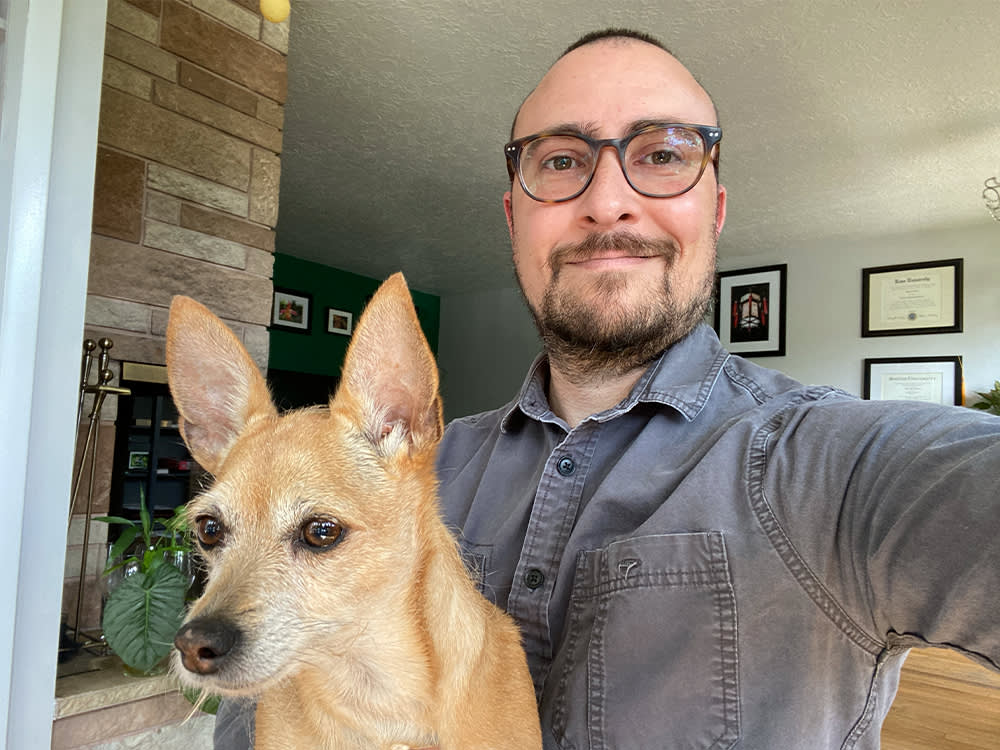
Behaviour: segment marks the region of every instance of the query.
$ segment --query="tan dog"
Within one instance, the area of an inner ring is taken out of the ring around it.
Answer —
[[[208,564],[208,584],[177,636],[175,670],[186,684],[225,696],[257,696],[256,745],[258,749],[526,750],[542,748],[533,688],[515,623],[480,595],[466,573],[455,543],[439,516],[433,460],[443,430],[435,363],[420,329],[404,279],[397,273],[381,286],[362,317],[348,351],[339,390],[328,406],[278,415],[263,379],[242,345],[217,317],[190,298],[174,297],[166,336],[169,385],[182,419],[182,435],[196,461],[215,476],[213,487],[189,503],[189,516]]]

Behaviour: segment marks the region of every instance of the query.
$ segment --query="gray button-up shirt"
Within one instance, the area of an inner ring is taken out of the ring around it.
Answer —
[[[1000,419],[966,409],[897,402],[865,402],[828,387],[808,387],[725,352],[709,327],[703,325],[660,357],[623,402],[571,429],[547,407],[545,359],[536,360],[516,400],[499,410],[455,421],[447,429],[438,462],[444,511],[485,594],[519,622],[538,696],[546,750],[617,750],[731,748],[759,750],[877,749],[881,723],[894,694],[902,661],[910,646],[938,645],[956,648],[995,669],[1000,667]]]

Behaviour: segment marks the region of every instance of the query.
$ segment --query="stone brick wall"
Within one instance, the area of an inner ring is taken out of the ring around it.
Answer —
[[[277,26],[261,18],[258,0],[109,0],[97,157],[85,337],[113,339],[112,359],[163,364],[167,310],[173,294],[187,294],[207,305],[232,327],[260,366],[266,369],[274,244],[287,73],[288,21]],[[63,608],[74,621],[86,499],[86,480],[76,501],[70,526]],[[94,501],[98,515],[108,509],[116,405],[111,398],[103,410]],[[84,605],[83,628],[99,628],[101,582],[97,576],[105,555],[106,527],[92,522],[88,589]]]

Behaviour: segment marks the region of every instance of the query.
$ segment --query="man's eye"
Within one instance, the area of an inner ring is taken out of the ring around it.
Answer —
[[[662,165],[669,164],[678,160],[678,156],[674,151],[661,150],[650,153],[645,157],[645,161],[653,165]]]
[[[558,171],[563,171],[571,169],[577,166],[577,161],[569,155],[558,155],[546,159],[543,163],[543,168]]]
[[[345,533],[344,527],[334,519],[313,519],[306,522],[301,529],[301,540],[308,546],[316,550],[321,550],[330,548],[339,542]]]
[[[224,534],[224,528],[221,522],[214,516],[201,516],[196,519],[196,535],[199,542],[202,547],[207,549],[215,546],[221,542]]]

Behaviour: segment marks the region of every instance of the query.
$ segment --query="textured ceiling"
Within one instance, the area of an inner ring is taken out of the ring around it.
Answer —
[[[728,219],[718,248],[723,256],[751,255],[779,248],[785,256],[817,239],[992,223],[981,196],[985,179],[1000,173],[1000,7],[986,0],[866,1],[768,0],[568,0],[487,2],[474,0],[293,0],[277,250],[377,278],[403,268],[412,287],[441,294],[511,286],[509,247],[500,199],[508,184],[501,150],[515,110],[561,50],[586,31],[613,25],[642,29],[658,37],[687,64],[715,98],[723,125],[722,180],[729,190]]]

